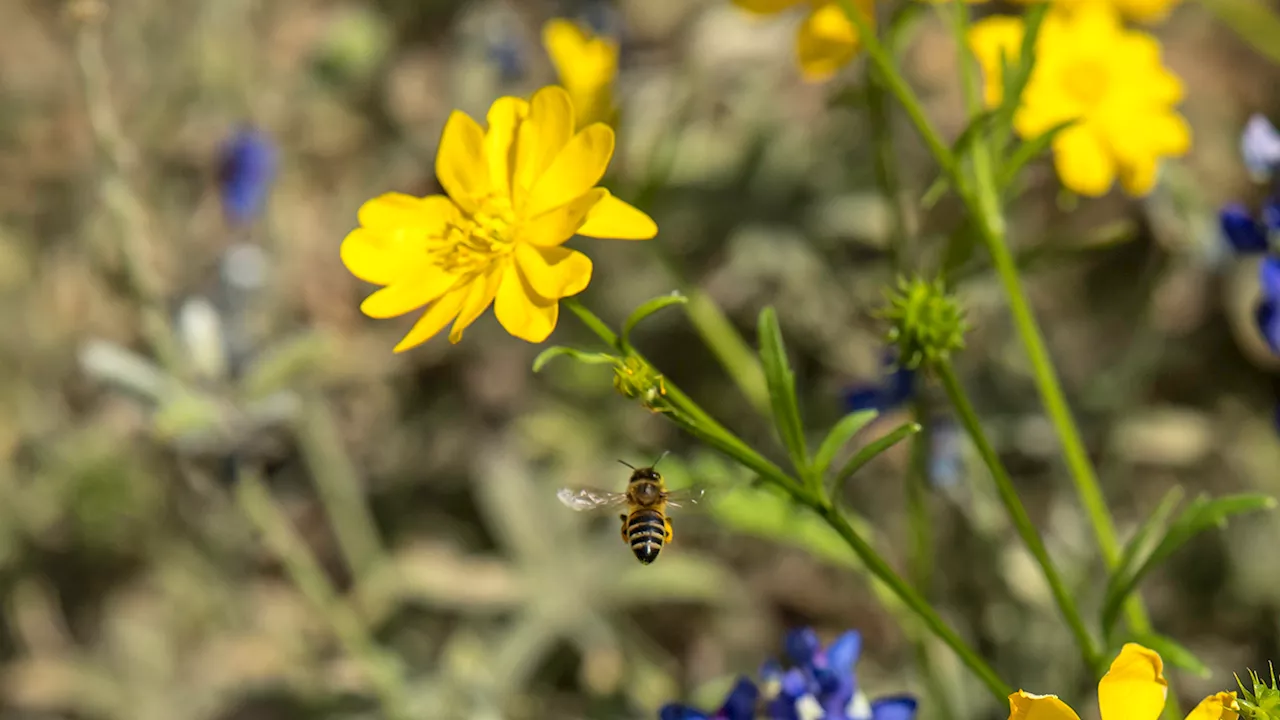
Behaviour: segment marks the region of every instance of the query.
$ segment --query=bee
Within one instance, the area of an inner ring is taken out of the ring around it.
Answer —
[[[696,504],[703,498],[704,490],[697,488],[668,490],[662,477],[655,468],[665,454],[650,466],[637,468],[621,460],[618,461],[632,470],[626,491],[621,493],[589,488],[564,488],[558,491],[557,496],[563,504],[576,511],[611,509],[626,506],[629,512],[619,514],[622,538],[642,564],[648,565],[655,561],[663,546],[673,540],[673,528],[666,509],[683,507],[687,503]]]

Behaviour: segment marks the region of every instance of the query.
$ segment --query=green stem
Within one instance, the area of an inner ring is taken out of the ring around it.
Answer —
[[[338,596],[327,576],[289,520],[276,504],[258,472],[242,468],[238,473],[235,493],[238,504],[263,537],[265,543],[281,562],[293,583],[321,614],[348,655],[360,665],[389,718],[396,720],[411,720],[404,679],[396,660],[379,648],[356,612]]]
[[[1004,507],[1024,543],[1040,566],[1061,613],[1071,629],[1087,666],[1092,670],[1098,667],[1100,657],[1093,638],[1085,626],[1076,604],[1053,563],[1004,466],[982,427],[975,411],[948,361],[935,361],[931,366],[956,410],[962,424],[968,432],[991,474]]]
[[[295,429],[301,453],[305,459],[345,560],[357,582],[368,577],[382,559],[383,551],[376,525],[359,482],[359,473],[344,446],[331,408],[322,395],[313,391],[304,396],[304,405]]]
[[[948,625],[919,592],[893,570],[886,560],[858,533],[844,516],[824,494],[788,475],[718,423],[672,383],[666,382],[667,396],[680,413],[695,420],[692,424],[680,423],[693,434],[786,492],[795,500],[816,512],[841,536],[875,578],[882,582],[932,632],[950,647],[967,667],[979,678],[998,701],[1005,701],[1011,690],[985,661]],[[617,335],[597,317],[572,297],[564,301],[579,318],[608,345],[616,348]]]

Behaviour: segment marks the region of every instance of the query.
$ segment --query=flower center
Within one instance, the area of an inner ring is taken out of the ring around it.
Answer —
[[[482,201],[480,207],[472,214],[462,214],[456,222],[450,225],[445,236],[431,245],[428,250],[439,267],[453,274],[463,276],[479,274],[488,268],[493,262],[514,251],[514,216],[509,199],[491,195]]]
[[[1097,104],[1106,93],[1109,85],[1109,74],[1106,67],[1101,61],[1092,59],[1085,59],[1068,66],[1063,72],[1061,80],[1066,93],[1082,104],[1089,106]]]

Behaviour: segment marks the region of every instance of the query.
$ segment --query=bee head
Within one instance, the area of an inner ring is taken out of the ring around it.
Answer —
[[[630,478],[630,482],[649,481],[660,481],[661,475],[651,467],[635,469]]]

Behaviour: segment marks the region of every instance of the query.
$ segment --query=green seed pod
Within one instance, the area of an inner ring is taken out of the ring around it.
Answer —
[[[900,278],[896,288],[888,293],[888,305],[878,315],[892,323],[887,339],[898,347],[900,364],[910,369],[948,358],[951,352],[964,348],[964,335],[968,328],[963,309],[955,298],[949,294],[941,280],[928,281],[922,278]]]

